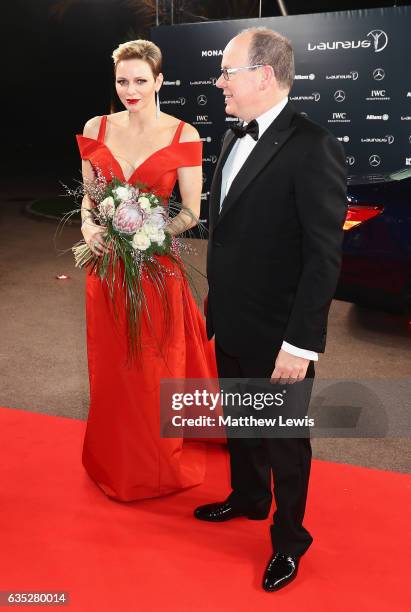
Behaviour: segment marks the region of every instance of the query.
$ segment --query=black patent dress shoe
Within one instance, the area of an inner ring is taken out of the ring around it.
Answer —
[[[268,592],[272,592],[281,589],[295,579],[298,570],[299,558],[294,556],[278,553],[272,556],[266,568],[263,579],[263,589]]]
[[[246,517],[252,520],[263,520],[267,518],[269,510],[257,508],[246,510],[240,510],[236,508],[228,501],[223,501],[200,506],[194,510],[194,514],[195,518],[205,521],[214,522],[224,522],[239,517]]]

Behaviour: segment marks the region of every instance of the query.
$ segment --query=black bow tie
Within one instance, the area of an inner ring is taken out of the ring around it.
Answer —
[[[231,128],[237,138],[241,138],[248,134],[256,141],[258,141],[259,135],[259,127],[258,122],[254,119],[245,126],[241,124],[235,124],[231,126]]]

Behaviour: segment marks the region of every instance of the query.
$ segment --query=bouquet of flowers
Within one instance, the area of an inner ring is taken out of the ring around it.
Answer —
[[[179,241],[167,233],[168,211],[162,199],[154,193],[144,190],[144,186],[135,187],[114,177],[108,182],[100,174],[96,179],[83,186],[81,195],[87,194],[96,206],[90,210],[90,221],[104,228],[105,251],[101,256],[97,256],[83,239],[72,247],[76,266],[87,269],[96,274],[108,285],[114,306],[116,306],[114,299],[115,287],[120,285],[125,293],[125,302],[131,352],[141,349],[141,327],[143,311],[149,316],[149,309],[143,289],[142,280],[146,277],[151,281],[160,298],[163,309],[165,330],[169,331],[171,321],[166,287],[165,276],[177,273],[185,278],[186,274],[179,255]],[[173,265],[164,266],[157,256],[166,254]]]

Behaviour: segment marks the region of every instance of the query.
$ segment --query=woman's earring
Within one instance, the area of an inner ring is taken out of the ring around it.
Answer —
[[[159,119],[160,113],[160,107],[159,92],[157,92],[156,95],[156,119]]]

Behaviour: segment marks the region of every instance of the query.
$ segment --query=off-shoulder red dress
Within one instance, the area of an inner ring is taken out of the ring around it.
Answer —
[[[163,317],[157,294],[147,279],[143,281],[150,312],[150,324],[144,318],[142,329],[142,354],[133,361],[129,360],[127,326],[124,311],[124,296],[119,288],[115,297],[118,312],[116,317],[107,287],[95,274],[87,274],[86,288],[87,341],[90,388],[90,407],[83,449],[83,464],[88,473],[107,495],[123,502],[160,496],[199,484],[203,481],[205,470],[204,448],[201,444],[187,443],[180,439],[160,438],[160,418],[159,391],[161,378],[217,378],[213,344],[207,340],[204,322],[187,283],[178,275],[166,275],[168,297],[172,315],[172,328],[167,340],[159,345],[158,338],[162,336]],[[127,182],[131,184],[145,184],[147,188],[168,199],[175,185],[178,167],[202,165],[202,142],[178,142],[184,123],[180,122],[171,144],[156,151],[137,167]],[[126,180],[120,165],[104,142],[107,117],[103,115],[97,140],[78,135],[77,139],[82,159],[90,161],[95,171],[99,168],[108,181],[114,176]],[[170,260],[163,255],[163,264],[170,267]]]

